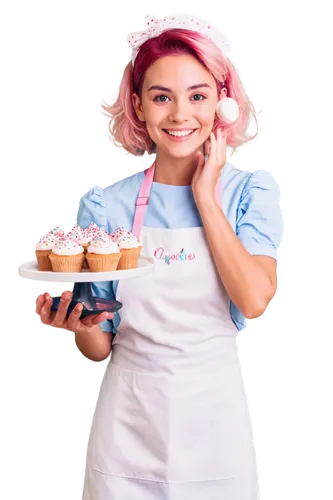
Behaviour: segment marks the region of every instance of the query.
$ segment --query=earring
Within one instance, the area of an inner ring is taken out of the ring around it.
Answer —
[[[238,104],[235,100],[231,98],[225,97],[218,102],[216,106],[216,113],[221,121],[228,122],[226,123],[231,123],[237,120],[239,116],[239,108]]]

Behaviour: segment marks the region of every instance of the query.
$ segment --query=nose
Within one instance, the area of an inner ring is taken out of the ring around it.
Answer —
[[[181,122],[188,121],[191,115],[191,112],[189,108],[189,104],[186,102],[180,100],[177,102],[175,101],[172,106],[171,112],[169,116],[169,120],[172,121]]]

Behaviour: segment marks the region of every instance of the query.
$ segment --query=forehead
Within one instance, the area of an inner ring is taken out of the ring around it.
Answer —
[[[189,86],[201,83],[208,83],[213,90],[215,83],[215,79],[205,67],[191,55],[183,54],[185,55],[168,56],[158,59],[155,63],[150,66],[146,72],[143,88],[147,90],[151,85],[162,85],[171,89],[181,88],[181,89],[190,87]]]

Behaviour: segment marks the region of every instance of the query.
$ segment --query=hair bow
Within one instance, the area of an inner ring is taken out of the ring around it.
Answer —
[[[154,16],[146,13],[145,20],[147,28],[145,31],[139,31],[130,33],[127,38],[127,41],[132,50],[132,56],[131,58],[133,66],[140,46],[151,38],[159,36],[163,31],[176,28],[197,31],[211,39],[220,49],[225,56],[231,47],[231,42],[221,33],[208,22],[201,18],[188,14],[178,14],[166,16],[160,20]]]

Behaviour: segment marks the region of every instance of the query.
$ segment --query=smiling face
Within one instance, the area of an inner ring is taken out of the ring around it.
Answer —
[[[200,150],[212,131],[215,117],[215,110],[218,99],[217,89],[214,77],[192,56],[187,54],[162,57],[150,66],[145,75],[142,90],[142,101],[136,93],[132,96],[134,108],[139,119],[146,122],[147,132],[156,145],[156,153],[178,158],[188,157]],[[167,134],[166,130],[172,130],[176,129],[195,130],[188,136],[177,139]]]

